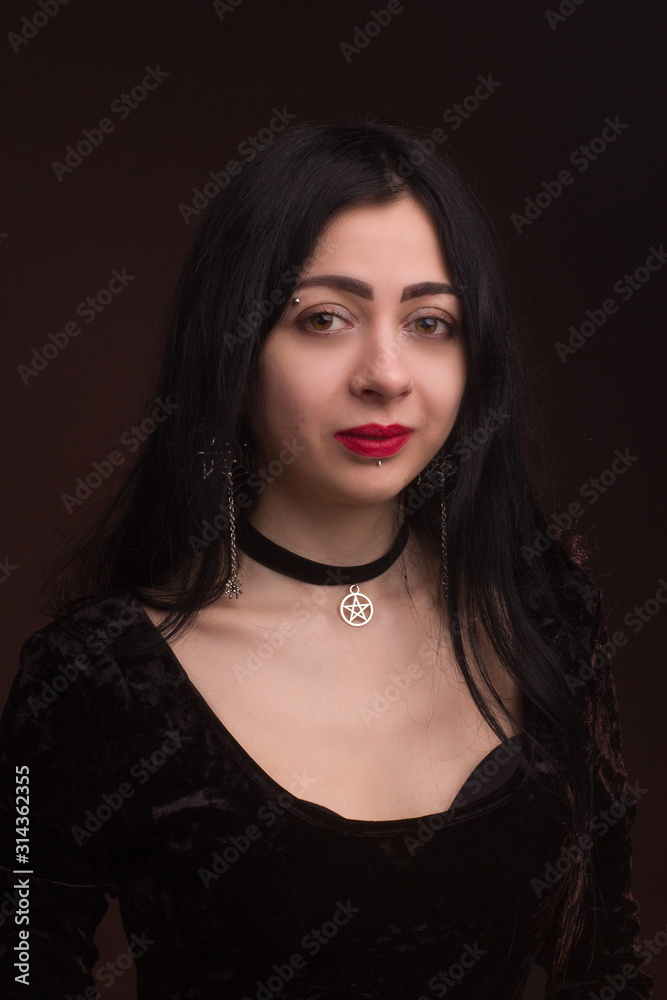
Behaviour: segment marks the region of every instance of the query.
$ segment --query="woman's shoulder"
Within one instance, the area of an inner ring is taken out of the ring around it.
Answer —
[[[534,582],[530,585],[527,602],[531,612],[545,638],[564,654],[566,663],[572,656],[577,659],[591,655],[604,627],[602,592],[586,567],[569,556],[554,562],[540,583]]]
[[[563,563],[563,571],[564,585],[576,592],[594,609],[599,599],[600,589],[594,578],[592,571],[582,557],[578,559],[570,554],[566,554]]]
[[[114,632],[114,623],[118,623],[124,628],[133,622],[140,621],[145,614],[142,606],[127,588],[119,588],[78,599],[63,605],[51,620],[31,634],[26,640],[24,646],[30,643],[38,637],[42,637],[48,641],[65,645],[69,640],[86,642],[92,647],[91,633],[97,630],[110,634],[109,625]]]
[[[0,748],[13,747],[29,760],[32,754],[74,754],[79,768],[91,774],[103,767],[110,776],[121,763],[138,759],[147,747],[158,746],[189,709],[181,694],[186,680],[157,629],[151,624],[142,606],[128,590],[115,590],[75,603],[27,637],[20,650],[18,667],[0,720]],[[4,751],[0,750],[0,771]]]
[[[562,572],[557,579],[555,588],[559,598],[568,611],[583,626],[594,630],[599,624],[602,613],[602,594],[601,589],[584,566],[568,557]]]
[[[547,566],[543,567],[540,574],[534,573],[527,579],[527,602],[535,610],[541,609],[555,599],[564,615],[574,619],[579,618],[582,623],[594,621],[600,613],[601,595],[600,588],[585,565],[561,549],[549,559]]]
[[[19,687],[41,685],[47,698],[75,684],[81,692],[102,686],[108,690],[115,685],[126,687],[132,675],[145,670],[148,663],[154,672],[159,672],[161,665],[168,665],[159,654],[165,643],[148,618],[141,604],[128,589],[119,588],[74,602],[66,606],[50,621],[27,637],[21,647],[19,655],[19,671],[15,682]]]

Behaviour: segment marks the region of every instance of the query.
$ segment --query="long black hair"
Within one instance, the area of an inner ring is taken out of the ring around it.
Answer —
[[[485,666],[480,640],[488,638],[509,676],[560,736],[560,749],[542,748],[570,793],[572,844],[590,821],[588,798],[589,763],[585,758],[585,712],[564,681],[566,669],[590,654],[590,582],[575,553],[546,521],[525,459],[525,373],[508,304],[505,275],[492,224],[453,160],[408,128],[376,119],[356,120],[351,124],[307,122],[294,125],[248,160],[215,198],[201,220],[175,292],[161,364],[146,399],[163,401],[170,414],[149,433],[133,467],[122,475],[115,493],[53,570],[45,591],[51,595],[48,612],[56,618],[98,593],[126,587],[146,603],[168,613],[159,630],[170,639],[191,625],[198,612],[221,596],[230,574],[230,523],[224,461],[215,452],[227,444],[234,455],[249,441],[251,467],[263,465],[243,410],[254,381],[263,344],[280,317],[328,221],[344,208],[365,203],[386,203],[407,194],[419,200],[430,215],[463,302],[468,375],[455,425],[444,447],[457,464],[447,490],[447,595],[434,579],[444,621],[466,623],[451,630],[452,650],[475,703],[500,740],[506,738],[499,717],[513,720],[495,690]],[[398,505],[415,529],[440,552],[440,498],[438,492],[419,489],[416,479],[404,489]],[[573,865],[561,918],[561,964],[581,924],[579,909],[585,885],[585,864]],[[476,683],[463,640],[465,632],[483,688]],[[533,769],[528,733],[524,765]],[[258,491],[247,490],[252,506]]]

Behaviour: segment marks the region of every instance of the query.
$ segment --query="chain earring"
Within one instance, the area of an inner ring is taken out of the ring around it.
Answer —
[[[231,456],[229,443],[225,443],[224,448],[215,448],[216,438],[213,436],[209,450],[201,450],[196,453],[202,456],[202,478],[207,479],[214,470],[216,459],[223,458],[226,476],[229,465],[233,469],[238,468],[245,472],[251,472],[251,464],[249,454],[249,447],[248,442],[241,442],[242,455],[240,459],[235,459]]]
[[[224,454],[222,450],[214,448],[216,438],[212,438],[210,450],[201,450],[196,453],[202,456],[202,478],[207,479],[212,472],[215,464],[215,457]]]
[[[230,571],[229,578],[225,586],[224,592],[230,600],[234,597],[238,599],[242,592],[240,583],[237,577],[238,569],[238,562],[236,538],[236,521],[234,507],[234,492],[233,473],[234,463],[230,445],[226,441],[225,446],[225,461],[228,491],[229,522],[230,534]]]
[[[456,472],[457,465],[451,454],[442,452],[437,454],[418,476],[417,481],[418,485],[425,481],[434,488],[440,494],[441,524],[441,580],[444,597],[447,604],[449,597],[449,588],[447,552],[447,522],[446,483],[449,476]]]
[[[234,506],[234,470],[238,468],[245,472],[251,471],[248,446],[248,442],[241,442],[242,456],[239,460],[233,455],[230,443],[226,441],[223,448],[216,448],[216,438],[213,436],[209,450],[196,452],[202,456],[202,478],[206,479],[210,476],[214,469],[216,461],[222,459],[227,487],[228,499],[230,539],[230,575],[223,592],[230,598],[238,598],[242,592],[238,577],[238,558],[236,534],[236,522]]]

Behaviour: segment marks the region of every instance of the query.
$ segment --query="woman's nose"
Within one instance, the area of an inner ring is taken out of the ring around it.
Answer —
[[[369,328],[365,333],[356,368],[351,375],[351,389],[357,395],[369,394],[373,393],[389,399],[407,394],[413,390],[413,380],[407,364],[404,347],[399,343],[396,334],[377,324],[373,329]]]

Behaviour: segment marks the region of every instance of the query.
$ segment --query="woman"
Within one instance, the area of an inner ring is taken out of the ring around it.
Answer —
[[[350,125],[298,124],[244,166],[211,206],[183,272],[152,404],[158,403],[138,462],[64,570],[53,622],[27,639],[3,721],[5,805],[12,817],[2,863],[14,871],[14,770],[28,764],[32,808],[29,850],[30,933],[31,983],[41,997],[93,996],[94,932],[106,908],[105,892],[118,896],[142,997],[159,998],[470,998],[520,997],[533,961],[545,966],[553,998],[600,996],[613,980],[620,999],[651,996],[637,947],[637,906],[631,894],[629,830],[638,807],[626,784],[599,591],[544,520],[523,460],[518,395],[522,379],[497,260],[481,211],[451,164],[423,152],[417,135],[378,121]],[[9,956],[18,931],[9,919],[3,929]],[[616,818],[603,829],[599,817],[612,807]],[[23,996],[11,970],[9,996]]]

